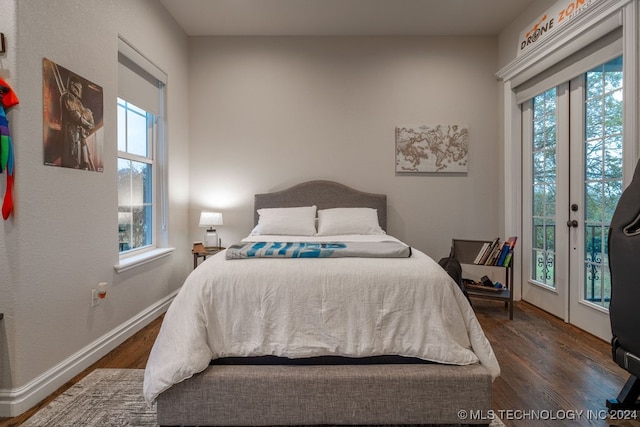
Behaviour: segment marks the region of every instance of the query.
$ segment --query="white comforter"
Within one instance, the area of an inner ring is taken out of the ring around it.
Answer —
[[[144,396],[150,403],[163,391],[205,369],[212,358],[269,355],[296,358],[330,355],[357,357],[381,355],[398,355],[419,358],[440,363],[462,365],[482,363],[495,379],[500,373],[498,362],[468,302],[453,280],[430,257],[415,249],[409,258],[382,259],[354,258],[322,259],[266,259],[226,260],[223,252],[206,260],[188,277],[166,314],[146,367],[144,382]],[[323,241],[358,241],[393,239],[389,236],[336,236]],[[291,238],[257,236],[247,240],[300,241],[299,237]]]

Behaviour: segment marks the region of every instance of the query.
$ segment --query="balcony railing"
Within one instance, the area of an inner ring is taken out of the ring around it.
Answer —
[[[604,274],[604,269],[609,269],[608,262],[602,258],[608,255],[608,249],[606,244],[603,245],[602,236],[607,236],[609,225],[601,224],[603,225],[585,225],[586,236],[590,236],[590,238],[585,238],[585,300],[603,306],[608,306],[610,299],[610,275]],[[555,260],[555,252],[537,248],[532,249],[537,252],[535,257],[536,271],[547,281],[553,279],[553,275]],[[534,225],[533,234],[535,236],[545,235],[545,231],[549,232],[549,228],[553,229],[552,234],[555,237],[555,226],[551,225]],[[604,235],[599,233],[602,228],[606,228]]]

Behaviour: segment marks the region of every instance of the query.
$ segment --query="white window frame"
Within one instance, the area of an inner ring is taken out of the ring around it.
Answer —
[[[123,151],[118,150],[118,160],[122,159],[142,163],[151,166],[151,224],[152,226],[150,231],[151,243],[147,245],[132,248],[124,251],[120,250],[120,256],[125,258],[139,252],[157,248],[157,221],[159,217],[157,206],[157,179],[155,155],[157,142],[157,117],[131,102],[125,99],[118,97],[118,108],[125,108],[125,117],[124,130],[126,135],[129,136],[128,127],[128,116],[129,110],[138,115],[137,109],[141,110],[145,112],[145,121],[147,128],[146,151],[148,155],[145,156],[134,154],[127,150]],[[152,119],[150,124],[148,114],[151,114]],[[120,120],[117,126],[121,126]],[[137,107],[135,109],[129,106]],[[120,105],[124,102],[124,106]]]
[[[118,151],[118,157],[136,161],[152,162],[152,203],[153,207],[152,222],[152,245],[142,247],[123,252],[119,251],[119,262],[113,268],[119,273],[169,255],[176,249],[168,246],[168,208],[167,203],[168,199],[166,143],[164,127],[166,113],[164,103],[166,89],[167,75],[122,38],[118,38],[119,44],[118,53],[134,63],[155,80],[158,80],[158,114],[153,113],[155,117],[149,149],[149,157],[142,157],[129,153]],[[146,110],[143,106],[138,106],[134,100],[128,100],[126,94],[119,93],[119,97],[141,109]]]

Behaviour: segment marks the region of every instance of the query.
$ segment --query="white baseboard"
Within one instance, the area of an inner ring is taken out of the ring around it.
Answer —
[[[169,295],[90,344],[60,363],[25,385],[14,389],[0,389],[0,417],[15,417],[25,412],[53,393],[67,382],[124,342],[167,310],[178,291],[175,291]]]

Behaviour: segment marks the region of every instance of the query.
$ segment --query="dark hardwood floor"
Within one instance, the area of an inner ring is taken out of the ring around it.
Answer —
[[[472,300],[477,316],[493,348],[501,367],[501,375],[493,384],[493,408],[507,426],[525,427],[530,426],[640,426],[638,422],[627,420],[623,422],[606,419],[606,400],[617,396],[629,375],[612,361],[610,344],[587,333],[525,302],[516,302],[514,312],[514,319],[509,321],[503,303],[483,300]],[[531,419],[537,417],[545,419]]]
[[[501,366],[502,373],[493,385],[493,407],[495,414],[508,426],[526,427],[531,426],[640,426],[640,422],[605,420],[604,413],[606,399],[616,397],[628,377],[625,371],[611,361],[610,345],[524,302],[516,302],[513,321],[508,320],[507,312],[502,303],[483,300],[473,300],[473,304],[480,322],[493,347]],[[96,368],[144,368],[152,344],[159,330],[163,318],[159,318],[92,366],[77,376],[47,399],[20,417],[0,419],[0,427],[18,426],[44,405]]]
[[[97,362],[76,376],[59,389],[53,394],[30,410],[20,416],[12,418],[0,418],[0,427],[10,427],[19,426],[37,411],[95,369],[102,368],[119,368],[144,369],[146,365],[147,359],[152,346],[159,331],[163,316],[155,320]]]

